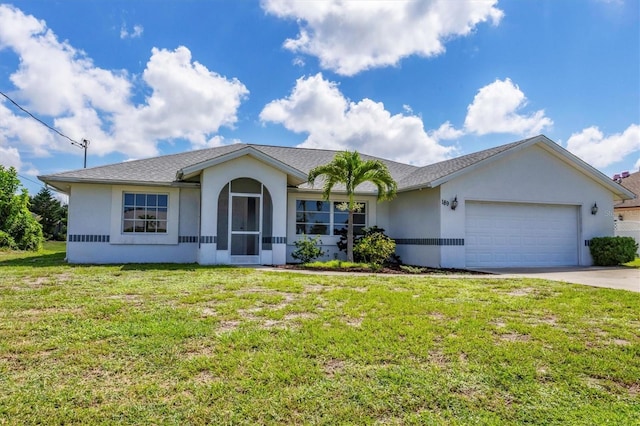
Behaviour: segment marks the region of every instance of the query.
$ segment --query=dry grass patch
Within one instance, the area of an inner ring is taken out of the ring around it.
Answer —
[[[527,342],[530,340],[530,336],[526,334],[522,334],[515,332],[511,332],[507,333],[503,333],[498,335],[498,339],[501,341],[508,342]]]

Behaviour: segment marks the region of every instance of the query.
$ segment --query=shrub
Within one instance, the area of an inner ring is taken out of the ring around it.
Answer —
[[[400,265],[399,267],[401,271],[402,271],[409,274],[421,274],[425,272],[425,268],[420,267],[418,266],[404,265]]]
[[[590,250],[594,264],[598,266],[615,266],[635,260],[634,259],[639,246],[632,237],[625,237],[617,236],[615,237],[598,237],[591,239]]]
[[[376,234],[380,234],[386,237],[384,229],[377,226],[363,228],[354,235],[354,262],[368,262],[368,260],[362,257],[361,254],[356,252],[355,248],[363,238]],[[343,228],[336,234],[340,234],[340,239],[337,243],[338,249],[346,254],[347,248],[347,230]],[[399,267],[402,263],[400,256],[396,255],[394,251],[390,256],[384,260],[381,264],[386,264],[393,267]]]
[[[297,260],[304,264],[308,263],[324,255],[326,253],[318,245],[323,243],[318,236],[310,238],[303,234],[301,238],[294,242],[296,249],[292,252],[292,257]]]
[[[0,230],[0,248],[16,249],[16,245],[14,240],[9,234],[5,232]]]
[[[3,236],[3,241],[10,246],[10,242],[13,241],[13,246],[20,250],[40,250],[43,240],[42,228],[29,210],[29,200],[28,191],[23,188],[21,193],[17,193],[21,187],[16,170],[12,167],[6,169],[0,164],[0,230],[10,238]]]
[[[365,235],[369,235],[376,232],[383,233],[385,232],[385,230],[376,226],[372,226],[354,230],[354,248],[358,243]],[[344,252],[346,255],[347,249],[347,231],[346,227],[337,231],[336,234],[340,236],[339,240],[336,244],[339,250]],[[363,261],[357,259],[354,252],[354,262]]]
[[[354,257],[359,258],[363,261],[377,267],[382,265],[394,254],[396,245],[392,239],[380,232],[376,232],[363,236],[354,247]]]

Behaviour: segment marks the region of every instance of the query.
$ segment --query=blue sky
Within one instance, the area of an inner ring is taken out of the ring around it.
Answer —
[[[335,149],[351,149],[419,166],[543,133],[608,175],[640,168],[640,3],[636,0],[524,0],[497,1],[359,0],[73,1],[24,1],[0,4],[0,90],[42,120],[74,140],[90,139],[88,167],[146,157],[239,142]],[[33,193],[40,189],[35,176],[82,167],[82,151],[24,114],[0,96],[0,164],[17,167],[25,185]]]

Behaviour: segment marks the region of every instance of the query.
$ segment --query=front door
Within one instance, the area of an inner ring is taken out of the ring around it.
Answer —
[[[232,200],[230,212],[230,216],[231,228],[230,232],[231,252],[231,262],[234,264],[260,264],[261,220],[261,214],[260,210],[261,202],[261,197],[258,195],[252,195],[244,194],[238,195],[231,193]]]

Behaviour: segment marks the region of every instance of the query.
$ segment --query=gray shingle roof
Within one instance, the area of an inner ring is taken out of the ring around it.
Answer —
[[[45,182],[80,182],[121,183],[128,182],[140,184],[170,184],[176,181],[176,172],[184,168],[215,159],[245,148],[249,146],[305,174],[315,167],[330,162],[338,151],[263,145],[234,144],[230,145],[138,160],[91,168],[71,171],[38,177]],[[432,183],[496,155],[532,141],[536,137],[500,146],[422,167],[413,166],[363,154],[363,159],[377,159],[386,164],[391,174],[398,184],[398,190],[414,188],[420,186],[428,186]],[[368,183],[358,187],[359,191],[372,191],[376,188]],[[308,184],[302,184],[300,188],[309,188]],[[321,184],[316,183],[315,188],[320,188]]]
[[[627,189],[632,192],[636,195],[636,199],[626,200],[618,203],[613,207],[620,208],[635,208],[640,207],[640,171],[632,173],[627,177],[622,179],[620,184]]]
[[[114,182],[127,182],[161,184],[168,184],[176,180],[176,172],[181,169],[211,160],[234,152],[249,146],[294,168],[306,174],[315,167],[330,162],[338,151],[260,145],[236,144],[225,146],[131,161],[85,169],[81,169],[38,177],[43,181]],[[362,154],[362,159],[378,159],[385,163],[396,181],[415,171],[418,167],[379,158],[368,155]],[[371,190],[363,186],[362,190]]]

